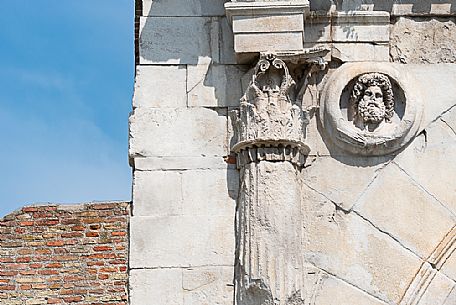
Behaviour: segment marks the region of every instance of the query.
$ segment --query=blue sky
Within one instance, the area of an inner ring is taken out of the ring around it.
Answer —
[[[0,1],[2,14],[0,24],[0,217],[24,205],[35,203],[73,203],[97,200],[131,200],[131,170],[128,164],[128,115],[131,109],[134,74],[134,27],[133,22],[134,0],[24,0]]]

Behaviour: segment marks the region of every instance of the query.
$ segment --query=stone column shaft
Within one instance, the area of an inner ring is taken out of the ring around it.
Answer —
[[[240,170],[241,185],[237,215],[237,250],[236,273],[236,292],[238,305],[269,305],[304,304],[303,288],[302,231],[301,198],[299,176],[309,148],[304,144],[304,113],[299,105],[290,96],[295,85],[284,62],[271,55],[265,55],[260,59],[249,87],[241,102],[240,110],[235,114],[236,129],[239,139],[233,149],[237,154],[238,166]]]

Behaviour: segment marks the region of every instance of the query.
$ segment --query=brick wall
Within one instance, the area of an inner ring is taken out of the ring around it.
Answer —
[[[128,303],[128,249],[129,203],[121,202],[108,202],[70,206],[54,205],[25,207],[0,219],[0,304],[8,305],[15,304],[84,304],[123,305]]]

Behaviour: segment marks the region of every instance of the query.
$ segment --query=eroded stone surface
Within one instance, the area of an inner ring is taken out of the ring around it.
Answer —
[[[322,305],[333,304],[334,301],[337,300],[337,305],[352,305],[356,304],[371,305],[386,305],[387,303],[378,299],[355,287],[341,280],[331,276],[327,276],[323,281],[320,289],[312,302],[313,305]]]
[[[237,171],[233,169],[227,170],[222,169],[218,170],[215,169],[211,170],[192,170],[176,171],[172,170],[164,171],[135,171],[133,188],[134,216],[188,216],[197,215],[202,216],[206,215],[217,216],[234,214],[235,203],[238,193],[239,176]]]
[[[187,97],[186,93],[187,83],[187,70],[186,66],[178,65],[176,66],[138,66],[136,71],[134,95],[133,100],[133,107],[175,108],[187,106]]]
[[[364,194],[355,207],[355,210],[381,230],[389,234],[399,241],[406,247],[424,259],[432,253],[439,243],[450,230],[456,222],[454,216],[429,194],[419,186],[405,173],[400,168],[394,164],[390,164],[383,171]]]
[[[187,267],[214,265],[232,266],[234,250],[234,215],[228,216],[168,216],[158,217],[138,216],[132,217],[131,222],[130,255],[130,262],[131,268]]]
[[[433,279],[429,286],[426,290],[421,298],[418,303],[420,305],[435,305],[439,304],[444,305],[449,296],[452,291],[456,286],[456,283],[445,276],[442,273],[438,272]]]
[[[209,17],[189,17],[185,18],[175,17],[141,17],[140,22],[139,45],[140,64],[192,64],[205,63],[209,60],[218,61],[219,28],[217,19]]]
[[[447,161],[453,159],[456,155],[456,137],[455,130],[452,126],[456,118],[456,111],[452,110],[430,125],[426,130],[426,135],[421,135],[403,152],[396,157],[395,161],[402,169],[427,190],[456,215],[456,203],[455,201],[456,187],[455,183],[441,183],[451,177],[456,176],[456,163]]]
[[[202,106],[213,107],[234,107],[239,106],[239,100],[243,93],[242,88],[242,78],[248,69],[247,67],[228,65],[208,65],[200,64],[202,65],[188,66],[188,81],[187,85],[188,105],[192,107]]]
[[[389,304],[395,304],[399,302],[422,263],[418,257],[403,247],[389,236],[381,232],[369,223],[354,213],[346,214],[335,207],[333,203],[309,188],[303,187],[303,206],[305,243],[303,249],[305,260],[324,270],[365,291]]]
[[[202,108],[171,108],[167,109],[137,108],[130,117],[130,158],[141,157],[149,157],[153,156],[157,157],[186,156],[223,156],[227,155],[227,122],[226,115],[220,115],[215,111]],[[174,141],[168,141],[171,137]]]
[[[355,158],[347,156],[336,159],[332,157],[318,157],[313,161],[309,161],[309,166],[304,169],[303,174],[303,181],[309,186],[325,196],[343,209],[347,211],[351,209],[358,199],[373,180],[376,175],[378,170],[382,168],[389,160],[385,158],[363,158],[361,157]],[[336,176],[332,173],[337,173]]]
[[[234,274],[233,268],[229,267],[202,267],[204,268],[183,269],[183,275],[182,286],[184,290],[184,294],[183,305],[192,305],[196,304],[201,305],[229,305],[233,304],[233,300],[234,286],[233,282]]]
[[[445,20],[431,19],[410,19],[405,17],[401,17],[392,25],[391,36],[391,57],[394,62],[407,63],[435,64],[438,63],[456,63],[456,50],[455,46],[456,38],[456,26],[453,18]]]
[[[172,268],[174,269],[136,270],[130,270],[130,292],[131,304],[136,305],[142,304],[153,305],[167,304],[172,305],[183,305],[183,296],[184,292],[182,288],[182,269]]]
[[[442,272],[451,279],[456,282],[456,254],[454,253],[448,258],[447,258],[442,268]]]

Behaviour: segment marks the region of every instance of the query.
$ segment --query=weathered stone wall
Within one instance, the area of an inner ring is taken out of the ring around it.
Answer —
[[[134,169],[130,264],[131,288],[131,304],[141,305],[146,304],[231,304],[233,299],[234,249],[234,225],[236,200],[239,181],[238,174],[230,154],[230,142],[228,112],[230,107],[238,105],[242,92],[241,79],[247,67],[235,65],[232,35],[224,11],[224,0],[158,1],[140,1],[138,43],[138,63],[136,67],[135,91],[133,101],[133,112],[130,118],[130,162]]]
[[[289,63],[290,72],[300,86],[306,83],[301,107],[309,114],[305,142],[310,146],[310,154],[296,181],[279,173],[285,157],[265,148],[265,156],[252,157],[257,162],[266,162],[255,170],[245,171],[240,178],[231,149],[236,142],[229,111],[239,108],[239,101],[248,87],[256,58],[237,64],[231,28],[225,16],[224,1],[160,1],[138,0],[137,68],[132,114],[130,118],[130,161],[134,170],[130,263],[131,305],[154,304],[210,304],[231,305],[235,303],[233,283],[236,257],[244,252],[253,264],[249,274],[258,278],[258,286],[251,285],[253,298],[237,305],[259,304],[274,284],[276,295],[302,284],[300,295],[308,305],[392,305],[452,305],[456,303],[456,209],[455,169],[452,160],[456,152],[456,99],[456,69],[454,65],[454,4],[447,1],[310,1],[312,13],[304,23],[304,47],[326,47],[329,51],[327,68],[320,72],[310,69],[299,70],[300,62]],[[342,149],[335,144],[338,134],[332,133],[324,126],[320,111],[324,87],[331,87],[331,75],[354,62],[367,62],[356,68],[389,66],[408,81],[407,97],[416,96],[423,105],[423,114],[417,118],[414,133],[399,149],[370,155]],[[290,271],[280,264],[285,261],[281,253],[290,253],[287,243],[303,256],[289,259],[300,266]],[[254,36],[256,29],[241,29],[240,34],[248,32],[252,49],[261,44],[269,29],[258,31],[265,36]],[[280,229],[302,223],[299,244]],[[288,217],[289,202],[301,204],[301,213],[295,211]],[[247,251],[239,242],[240,236],[245,240],[256,238]],[[297,292],[285,304],[299,304]],[[248,199],[251,207],[240,216],[240,210]],[[302,75],[309,70],[314,72],[303,82]],[[383,11],[390,14],[367,14],[366,11]],[[251,221],[250,227],[242,227],[241,221]],[[295,277],[287,281],[287,274]]]
[[[456,63],[456,26],[454,17],[427,18],[419,17],[399,17],[392,23],[391,30],[391,41],[390,52],[392,61],[401,63],[420,64]]]
[[[6,305],[21,304],[87,304],[124,305],[128,303],[128,234],[130,207],[129,203],[119,202],[109,202],[70,206],[57,205],[29,206],[21,209],[0,219],[0,303]]]
[[[322,129],[318,113],[311,121],[308,131],[309,145],[313,148],[306,167],[302,172],[303,190],[303,209],[306,237],[302,248],[305,259],[310,265],[310,285],[314,288],[315,304],[330,304],[331,296],[337,295],[338,304],[454,304],[456,297],[456,258],[454,254],[456,233],[455,185],[456,169],[451,160],[456,153],[456,116],[453,83],[456,79],[456,67],[452,65],[401,65],[402,72],[416,76],[417,86],[426,86],[422,99],[426,102],[425,113],[420,134],[408,145],[398,152],[377,157],[354,155],[338,148],[333,141],[335,136]]]

